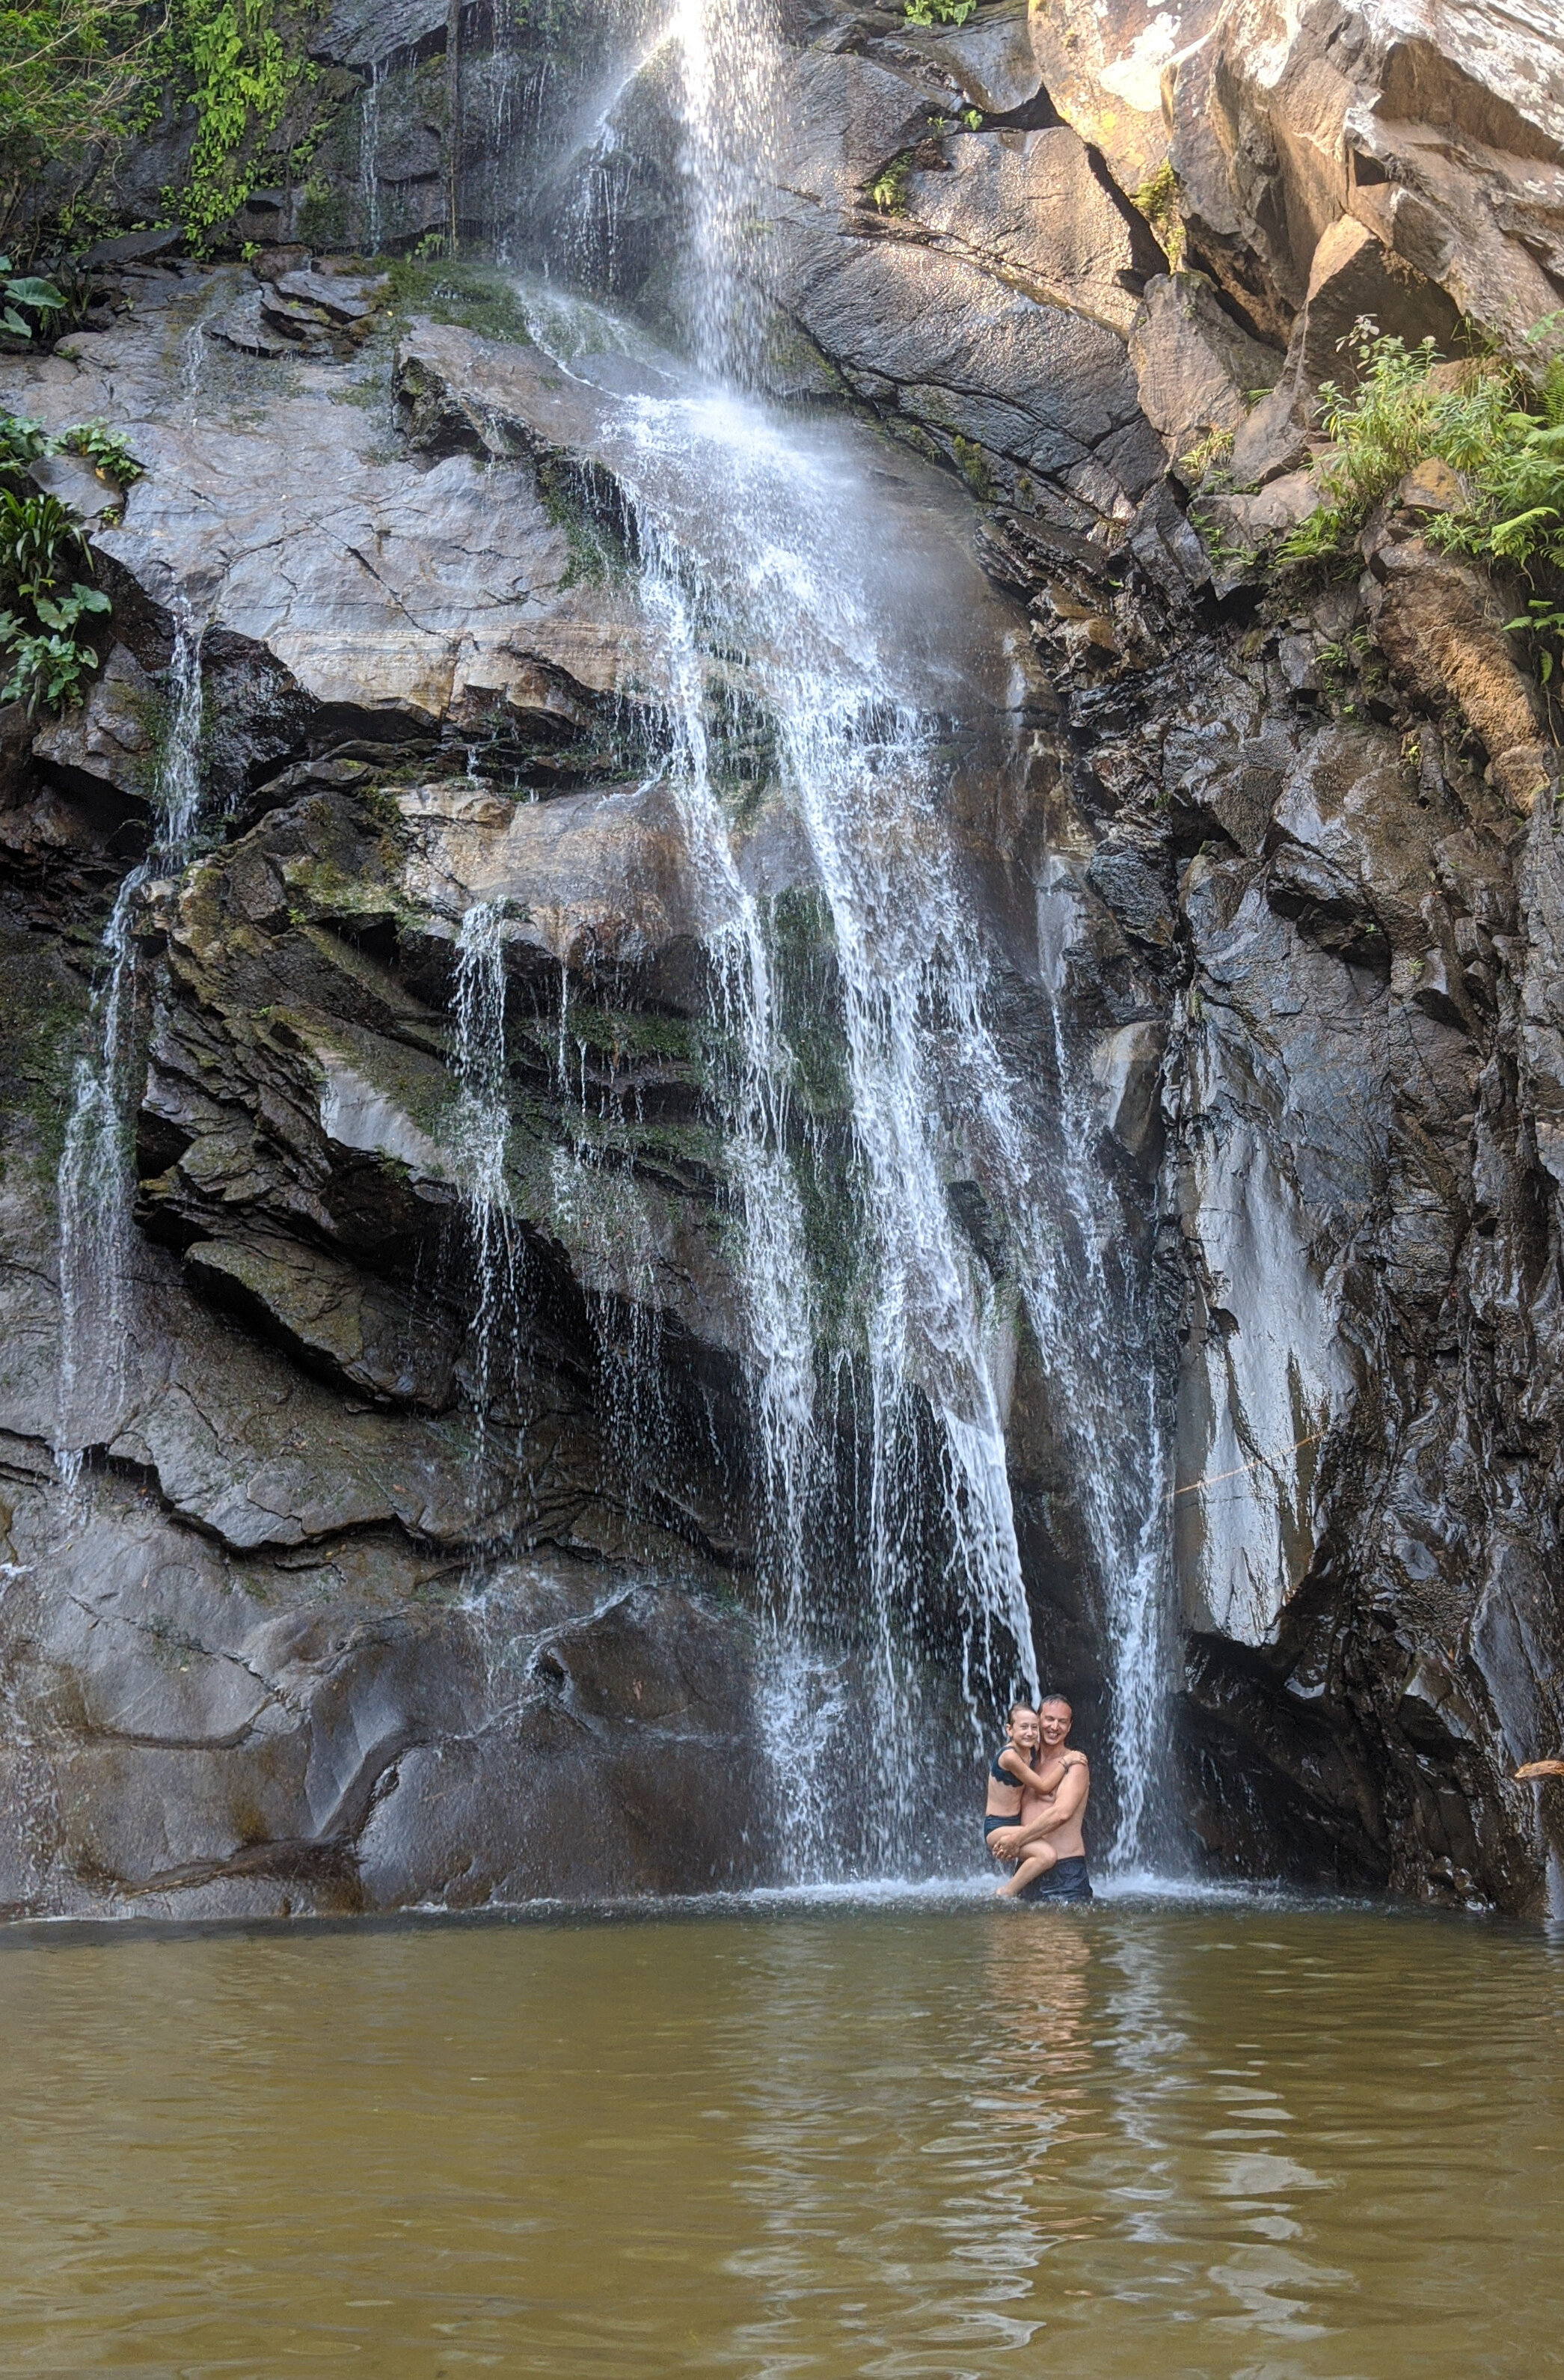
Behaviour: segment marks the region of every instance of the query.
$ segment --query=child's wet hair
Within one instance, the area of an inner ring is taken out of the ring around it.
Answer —
[[[1033,1705],[1024,1700],[1017,1700],[1010,1706],[1007,1714],[1007,1724],[1012,1724],[1016,1714],[1023,1711],[1029,1716],[1035,1716],[1036,1712]]]

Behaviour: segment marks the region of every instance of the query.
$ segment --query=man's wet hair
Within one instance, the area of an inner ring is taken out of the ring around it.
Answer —
[[[1073,1713],[1073,1706],[1068,1696],[1061,1693],[1054,1692],[1040,1696],[1037,1708],[1040,1712],[1042,1708],[1051,1704],[1062,1706]]]

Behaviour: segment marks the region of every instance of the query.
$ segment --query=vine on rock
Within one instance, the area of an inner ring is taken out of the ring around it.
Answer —
[[[278,162],[291,178],[305,162],[318,129],[308,96],[321,77],[305,46],[314,0],[171,0],[154,72],[155,96],[149,103],[150,115],[172,103],[194,105],[197,122],[187,181],[164,195],[195,249],[204,248],[215,231],[228,223]]]

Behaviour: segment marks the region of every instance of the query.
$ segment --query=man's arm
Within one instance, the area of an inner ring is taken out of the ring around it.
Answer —
[[[1007,1859],[1021,1856],[1025,1849],[1077,1815],[1085,1801],[1089,1781],[1085,1758],[1082,1756],[1071,1764],[1066,1777],[1058,1789],[1052,1810],[1024,1826],[994,1830],[988,1839],[988,1848],[992,1855]]]

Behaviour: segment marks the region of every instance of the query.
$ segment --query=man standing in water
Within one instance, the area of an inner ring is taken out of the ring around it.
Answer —
[[[1086,1864],[1082,1823],[1089,1793],[1089,1768],[1085,1755],[1065,1751],[1073,1717],[1071,1706],[1062,1696],[1051,1695],[1043,1700],[1037,1712],[1044,1765],[1063,1755],[1069,1762],[1066,1775],[1046,1804],[1030,1793],[1024,1796],[1020,1818],[1014,1828],[995,1831],[989,1839],[988,1850],[998,1859],[1022,1859],[1029,1846],[1047,1835],[1057,1854],[1057,1864],[1019,1896],[1029,1901],[1073,1904],[1089,1903],[1094,1897]]]

